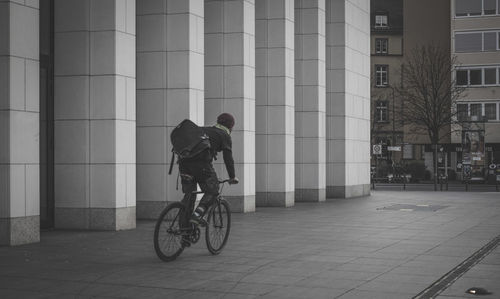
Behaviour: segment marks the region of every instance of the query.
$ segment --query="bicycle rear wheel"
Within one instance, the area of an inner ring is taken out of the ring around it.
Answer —
[[[228,202],[221,198],[220,202],[216,202],[208,211],[207,224],[205,234],[206,232],[206,244],[208,249],[211,254],[216,255],[220,253],[227,242],[229,236],[231,221],[231,214]]]
[[[182,241],[183,234],[185,234],[180,227],[180,220],[182,213],[184,213],[185,208],[183,204],[179,202],[175,202],[168,205],[161,213],[156,224],[154,234],[154,246],[157,256],[164,261],[171,261],[177,258],[182,252],[184,248]]]

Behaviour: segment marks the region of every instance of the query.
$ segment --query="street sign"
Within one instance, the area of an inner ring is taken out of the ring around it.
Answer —
[[[389,151],[401,151],[401,146],[388,146],[387,149]]]
[[[381,155],[382,153],[382,145],[380,144],[377,144],[373,145],[373,154],[376,155]]]
[[[491,164],[490,163],[489,168],[493,170],[497,168],[497,165],[495,164]]]

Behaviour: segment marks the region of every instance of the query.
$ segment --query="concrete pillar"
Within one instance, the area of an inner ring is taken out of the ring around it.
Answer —
[[[136,207],[135,106],[135,0],[55,0],[55,93],[54,98],[55,138],[55,228],[63,228],[110,230],[130,229],[135,227]]]
[[[38,0],[33,1],[0,1],[0,8],[0,245],[17,245],[35,242],[40,240],[39,177],[39,11]]]
[[[294,205],[295,178],[294,149],[294,39],[294,0],[256,0],[256,52],[255,56],[256,62],[256,167],[256,206],[275,206],[288,207]]]
[[[326,0],[326,67],[327,147],[327,197],[343,198],[368,195],[370,191],[370,76],[370,53],[369,40],[370,36],[369,15],[369,1],[339,0]]]
[[[213,1],[205,0],[205,49],[206,53],[205,60],[205,124],[214,125],[217,115],[224,111],[233,114],[237,120],[232,133],[233,152],[236,174],[240,180],[240,184],[232,186],[226,189],[225,196],[230,202],[232,211],[245,212],[255,211],[255,5],[254,0]],[[220,178],[228,177],[223,165],[222,156],[215,163],[216,170]]]
[[[295,116],[296,121],[295,134],[295,161],[296,165],[295,182],[295,201],[310,201],[314,202],[325,201],[326,191],[326,126],[325,53],[325,0],[308,1],[304,0],[295,0]]]
[[[170,131],[187,117],[199,125],[204,125],[204,0],[181,0],[175,1],[153,0],[151,1],[137,1],[137,147],[137,217],[144,219],[155,219],[167,203],[182,200],[182,189],[176,189],[178,166],[174,164],[174,170],[169,177],[168,173],[171,157]]]

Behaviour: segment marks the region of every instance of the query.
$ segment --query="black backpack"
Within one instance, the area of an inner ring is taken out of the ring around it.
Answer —
[[[185,119],[177,126],[173,130],[170,135],[171,142],[173,146],[172,150],[173,154],[169,171],[169,174],[171,174],[174,162],[174,154],[178,155],[178,160],[188,159],[196,156],[205,150],[210,148],[210,144],[209,137],[205,133],[202,128],[197,125],[189,119]]]

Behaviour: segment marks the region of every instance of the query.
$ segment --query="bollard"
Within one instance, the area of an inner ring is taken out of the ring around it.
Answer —
[[[448,191],[448,180],[446,180],[446,191]]]
[[[465,184],[465,190],[467,193],[468,189],[468,182],[466,179]]]
[[[440,181],[440,191],[443,191],[443,183],[441,178]]]

